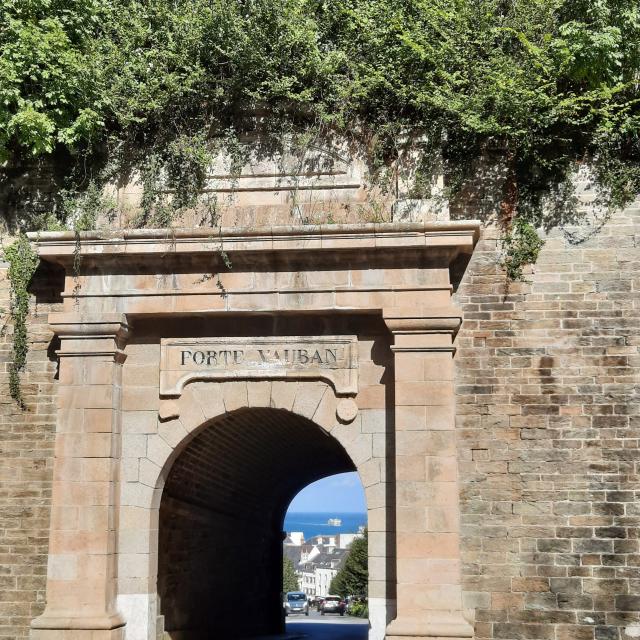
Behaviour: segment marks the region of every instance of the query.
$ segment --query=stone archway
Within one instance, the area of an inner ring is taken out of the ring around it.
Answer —
[[[473,630],[462,610],[458,492],[454,418],[453,340],[462,320],[459,310],[451,305],[452,273],[459,273],[478,239],[478,225],[471,222],[423,225],[394,224],[222,230],[214,243],[207,230],[123,232],[111,235],[44,233],[37,237],[40,257],[66,268],[65,312],[50,316],[51,328],[60,337],[58,411],[46,610],[31,623],[34,640],[154,640],[157,619],[158,527],[163,485],[175,460],[203,423],[247,407],[289,411],[329,432],[340,443],[361,475],[368,500],[371,564],[375,567],[369,589],[370,601],[380,613],[372,638],[472,638]],[[234,268],[228,273],[216,249],[220,241]],[[267,347],[279,356],[259,352]]]
[[[275,579],[279,596],[282,520],[287,505],[301,487],[325,475],[352,470],[359,472],[374,521],[373,539],[386,530],[386,507],[382,501],[384,461],[375,449],[373,424],[379,416],[367,410],[341,417],[345,412],[344,401],[337,397],[333,386],[321,380],[299,380],[293,379],[192,381],[183,389],[179,399],[161,402],[157,430],[141,439],[123,441],[122,460],[129,461],[144,450],[146,455],[137,458],[137,482],[127,482],[120,509],[119,546],[128,551],[139,550],[138,555],[121,554],[119,575],[132,575],[131,559],[144,564],[135,569],[136,581],[143,580],[148,593],[119,594],[117,604],[128,620],[127,640],[154,638],[163,626],[172,633],[169,637],[182,638],[176,626],[187,624],[183,615],[164,620],[163,598],[167,579],[163,574],[163,542],[163,525],[174,511],[187,520],[193,515],[202,534],[213,511],[218,514],[217,527],[235,513],[235,521],[251,521],[256,536],[249,541],[254,548],[247,550],[270,557],[271,585]],[[385,598],[372,598],[373,637],[383,637],[387,616]],[[274,606],[275,587],[269,586],[270,600],[264,609],[265,619],[253,616],[261,631],[272,631],[280,608]],[[373,550],[370,577],[372,584],[386,583],[386,568],[379,563],[385,558],[379,548]],[[221,505],[238,485],[247,501],[233,508]],[[256,430],[261,418],[267,421],[267,427]],[[198,497],[191,494],[200,490],[206,495]],[[241,580],[253,579],[251,575],[240,575]],[[224,611],[216,623],[224,624]],[[240,530],[232,535],[242,538]],[[275,458],[265,457],[269,451]]]
[[[168,638],[228,637],[272,634],[281,631],[280,581],[282,529],[284,513],[291,499],[305,485],[325,475],[357,470],[339,442],[310,420],[285,409],[267,408],[245,408],[235,410],[209,422],[184,447],[172,466],[164,486],[159,515],[158,588],[160,623]]]

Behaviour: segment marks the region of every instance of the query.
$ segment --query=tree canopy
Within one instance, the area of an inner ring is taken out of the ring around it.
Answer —
[[[339,595],[343,597],[353,595],[366,597],[368,592],[368,535],[366,529],[363,537],[356,538],[351,544],[343,566],[337,573],[331,582],[329,589],[330,593]]]
[[[258,119],[274,140],[285,135],[334,135],[344,138],[367,161],[373,179],[385,182],[408,160],[413,184],[411,198],[427,195],[435,173],[443,171],[449,196],[490,175],[500,174],[498,202],[489,202],[505,229],[503,265],[510,279],[522,277],[522,265],[535,261],[541,245],[535,227],[551,227],[573,216],[572,178],[578,165],[590,167],[605,211],[627,204],[640,192],[640,5],[637,0],[3,0],[0,4],[0,192],[10,191],[15,170],[55,158],[58,191],[53,212],[42,211],[19,193],[20,217],[4,221],[18,231],[58,228],[91,229],[114,205],[103,193],[105,183],[124,183],[134,173],[144,185],[140,213],[129,220],[133,226],[170,226],[180,211],[196,205],[214,152],[211,146],[220,145],[239,165],[238,137]],[[12,316],[16,324],[12,376],[15,383],[26,353],[23,309],[32,260],[24,257],[24,248],[5,254],[14,272]],[[19,399],[18,384],[12,384],[12,397]],[[215,202],[207,219],[215,224]]]
[[[640,191],[640,10],[637,0],[271,0],[5,0],[0,6],[0,156],[11,164],[63,150],[86,184],[95,164],[111,166],[124,163],[124,150],[143,150],[138,159],[143,165],[154,152],[165,163],[178,156],[174,180],[198,182],[198,163],[204,159],[198,141],[239,131],[238,115],[258,108],[273,122],[295,121],[297,126],[319,125],[348,136],[365,149],[373,166],[392,163],[408,144],[418,149],[418,164],[426,172],[434,153],[443,158],[452,189],[473,170],[473,161],[496,149],[507,162],[504,204],[508,216],[540,213],[541,200],[562,185],[577,162],[590,161],[608,202],[623,205]]]
[[[282,590],[285,594],[290,591],[299,591],[299,583],[292,560],[286,557],[283,557],[283,581]]]

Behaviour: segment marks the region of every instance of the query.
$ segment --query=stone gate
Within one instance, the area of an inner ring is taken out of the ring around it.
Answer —
[[[218,638],[278,631],[281,624],[279,597],[283,516],[290,500],[305,484],[329,474],[356,469],[364,485],[368,507],[371,638],[472,638],[474,629],[462,607],[457,469],[454,429],[453,340],[461,322],[461,312],[451,304],[452,289],[472,252],[480,231],[476,223],[333,225],[212,231],[122,231],[112,234],[41,233],[36,239],[41,259],[65,268],[64,312],[50,314],[49,323],[59,340],[58,410],[45,613],[31,622],[34,640],[134,640]],[[246,628],[231,628],[229,589],[241,584],[256,607],[255,615],[241,617]]]

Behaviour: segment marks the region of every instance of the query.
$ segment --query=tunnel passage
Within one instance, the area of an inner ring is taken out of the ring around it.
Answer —
[[[238,409],[205,425],[177,458],[167,478],[160,504],[158,586],[161,614],[166,638],[181,640],[242,637],[281,631],[283,622],[280,596],[282,563],[282,523],[289,502],[304,486],[324,476],[355,470],[354,465],[339,442],[310,420],[285,410],[264,408]]]

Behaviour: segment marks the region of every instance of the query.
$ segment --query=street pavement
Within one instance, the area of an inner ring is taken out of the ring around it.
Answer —
[[[286,621],[287,640],[293,637],[302,638],[306,640],[367,640],[369,627],[368,620],[347,616],[329,615],[322,616],[316,611],[311,609],[309,617],[289,616]]]
[[[259,640],[367,640],[369,627],[368,620],[347,616],[329,615],[321,616],[319,612],[312,609],[309,616],[290,616],[286,618],[286,633],[282,635],[263,637]]]

